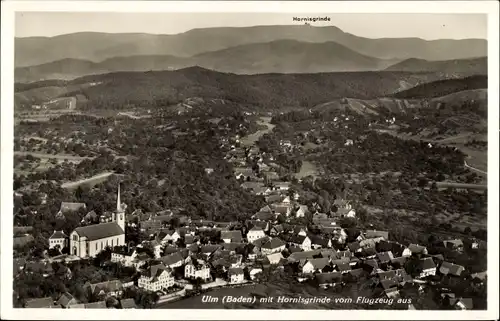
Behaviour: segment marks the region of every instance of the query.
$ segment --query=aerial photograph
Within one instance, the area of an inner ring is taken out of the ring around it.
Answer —
[[[486,14],[273,13],[33,12],[15,13],[13,129],[13,225],[13,309],[257,309],[374,310],[488,310],[487,297],[488,24]]]

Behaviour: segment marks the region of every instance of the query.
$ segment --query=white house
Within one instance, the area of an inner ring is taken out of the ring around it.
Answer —
[[[210,278],[210,269],[208,265],[204,262],[200,260],[197,260],[197,262],[191,262],[185,265],[185,278],[188,279],[195,279],[200,278],[203,280],[209,280]]]
[[[267,255],[275,253],[281,252],[285,249],[286,245],[287,244],[280,239],[278,238],[273,238],[262,245],[261,250],[262,254]]]
[[[173,230],[167,230],[169,231],[164,231],[165,235],[164,237],[162,232],[162,234],[161,234],[163,237],[161,241],[162,243],[166,243],[170,241],[174,242],[173,243],[177,242],[180,237],[181,237],[177,231]]]
[[[54,231],[54,232],[49,238],[49,249],[56,248],[54,247],[58,246],[60,250],[61,250],[66,247],[67,241],[67,237],[64,233],[63,231]]]
[[[330,263],[328,258],[317,258],[315,259],[311,259],[307,260],[307,261],[302,268],[302,272],[305,274],[312,273],[317,271],[322,272],[323,269]]]
[[[296,217],[304,217],[308,210],[308,207],[305,205],[300,205],[296,212]]]
[[[150,267],[141,276],[138,281],[138,287],[143,288],[149,291],[158,291],[162,289],[172,287],[174,284],[174,277],[172,276],[170,268],[167,267],[162,264],[158,264]]]
[[[290,240],[290,242],[291,244],[299,247],[304,251],[310,251],[312,247],[312,243],[309,237],[308,236],[298,235],[293,235]]]
[[[254,227],[248,231],[247,236],[248,241],[249,243],[253,243],[256,240],[265,237],[265,235],[264,231],[260,228],[255,226],[256,227]]]
[[[262,269],[260,268],[251,268],[249,272],[250,277],[253,281],[256,278],[257,274],[262,273]]]
[[[184,264],[184,260],[181,254],[177,252],[163,257],[162,257],[159,259],[164,265],[173,269],[173,268],[182,266]]]
[[[434,276],[436,273],[436,266],[434,262],[431,257],[427,257],[420,260],[419,268],[420,272],[420,273],[419,277],[422,278],[428,276]]]
[[[242,283],[245,281],[244,277],[244,273],[243,269],[239,268],[229,268],[228,272],[229,282],[232,284]]]
[[[268,255],[267,256],[268,261],[269,259],[270,264],[274,265],[277,264],[284,258],[280,252],[272,254]]]

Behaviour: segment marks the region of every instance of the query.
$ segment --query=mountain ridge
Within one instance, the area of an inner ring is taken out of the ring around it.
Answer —
[[[290,39],[300,41],[320,42],[333,41],[361,54],[381,59],[390,59],[395,57],[399,59],[405,59],[414,57],[429,60],[459,59],[487,55],[487,41],[480,39],[459,39],[425,40],[418,38],[387,38],[375,39],[360,37],[347,33],[335,26],[317,27],[298,25],[290,26],[269,26],[205,28],[193,29],[183,33],[171,35],[158,35],[143,33],[132,33],[128,34],[118,33],[113,34],[109,33],[89,32],[61,35],[48,38],[39,37],[33,38],[28,37],[15,39],[15,67],[22,67],[41,64],[66,58],[74,58],[98,61],[117,56],[126,56],[165,54],[182,57],[188,57],[205,52],[214,51],[245,44],[268,42],[281,39]]]

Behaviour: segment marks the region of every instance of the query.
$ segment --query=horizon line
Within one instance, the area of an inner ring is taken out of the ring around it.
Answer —
[[[190,29],[183,32],[171,34],[163,33],[139,32],[114,32],[92,31],[81,31],[66,33],[50,36],[32,36],[14,37],[14,39],[44,38],[49,39],[66,36],[81,34],[96,34],[119,35],[140,35],[163,36],[175,36],[185,34],[197,30],[220,29],[244,29],[264,27],[286,27],[331,28],[337,29],[343,33],[355,36],[361,38],[374,40],[381,39],[417,39],[430,42],[444,40],[456,41],[467,40],[483,40],[488,41],[488,38],[458,38],[460,39],[450,38],[426,39],[419,37],[412,36],[402,37],[387,37],[373,38],[361,36],[352,33],[346,32],[340,28],[334,25],[328,26],[323,26],[308,24],[299,25],[293,24],[287,25],[276,24],[272,25],[264,25],[242,26],[225,26],[198,28]]]

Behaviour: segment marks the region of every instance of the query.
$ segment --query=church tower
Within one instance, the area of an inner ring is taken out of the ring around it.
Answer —
[[[117,212],[113,213],[113,221],[117,223],[122,229],[124,232],[125,230],[125,212],[122,206],[120,195],[120,184],[118,185],[117,200],[117,204],[116,211]]]

